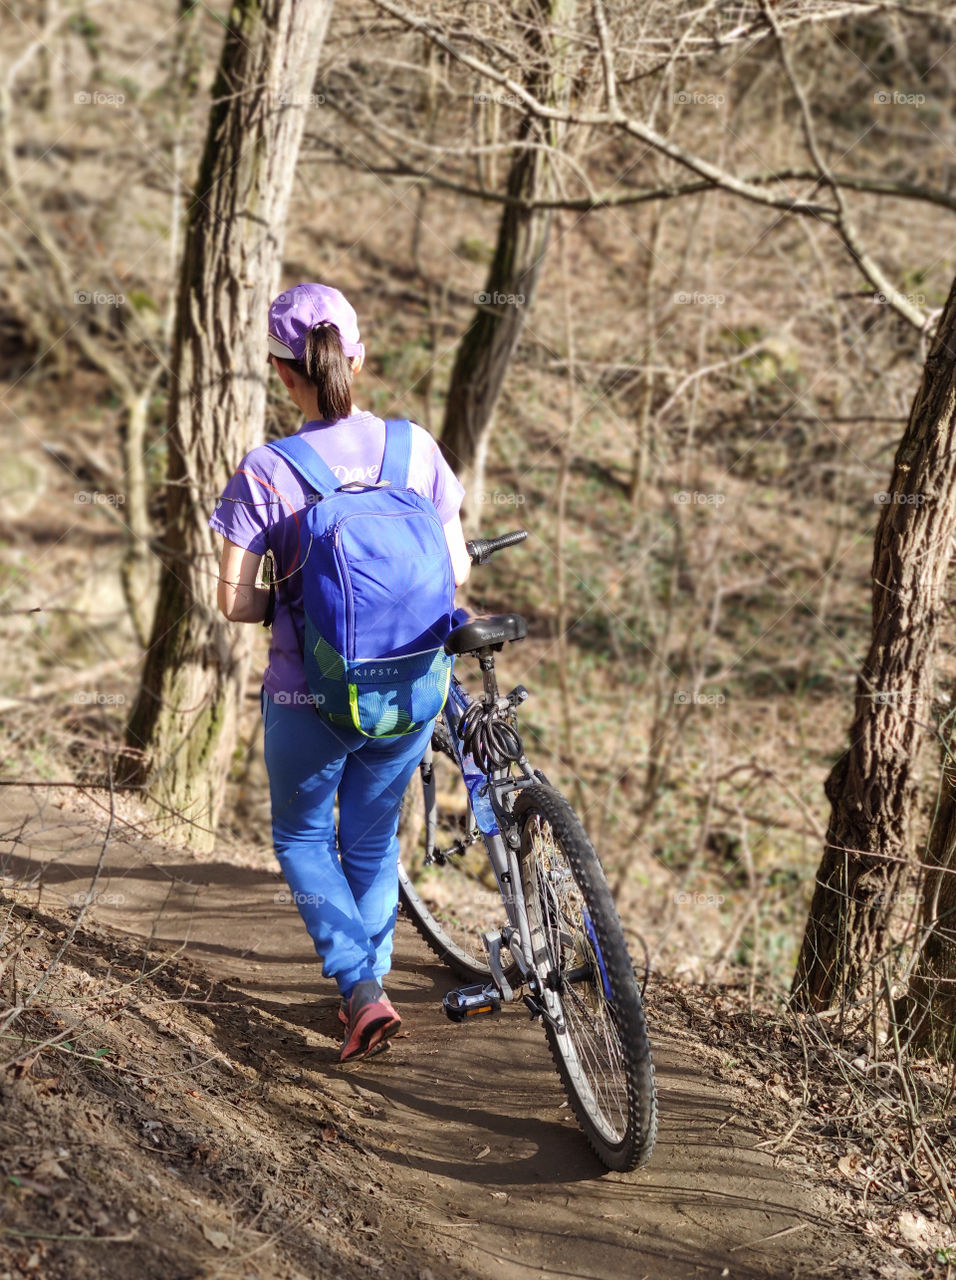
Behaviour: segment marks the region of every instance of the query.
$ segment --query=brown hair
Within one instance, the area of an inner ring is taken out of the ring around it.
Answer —
[[[316,390],[317,407],[320,419],[327,422],[334,422],[351,415],[351,401],[352,368],[350,359],[343,351],[340,332],[336,325],[328,321],[323,321],[311,328],[307,335],[303,362],[288,360],[284,362],[312,383]]]

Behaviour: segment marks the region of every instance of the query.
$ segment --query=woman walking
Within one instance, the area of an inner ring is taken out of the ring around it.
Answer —
[[[390,967],[398,900],[397,825],[402,796],[432,733],[432,721],[398,737],[370,737],[319,715],[305,677],[299,519],[316,496],[281,454],[261,444],[244,457],[223,492],[208,524],[224,538],[218,592],[219,609],[232,621],[272,624],[272,639],[262,692],[265,761],[269,777],[274,845],[281,868],[328,977],[334,979],[341,994],[345,1036],[339,1060],[357,1059],[382,1046],[402,1023],[381,984]],[[296,433],[332,471],[340,484],[376,484],[385,446],[386,423],[351,403],[352,380],[365,362],[355,311],[338,289],[307,282],[279,295],[269,312],[269,362],[305,420]],[[464,491],[427,431],[412,423],[407,486],[433,503],[444,530],[456,586],[466,580],[471,565],[458,515]],[[256,586],[261,559],[271,551],[278,591]],[[338,832],[333,810],[338,798]]]

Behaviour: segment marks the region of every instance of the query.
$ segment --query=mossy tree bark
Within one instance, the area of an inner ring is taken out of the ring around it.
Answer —
[[[910,818],[916,794],[915,764],[930,694],[931,668],[956,522],[956,286],[954,282],[929,352],[906,429],[896,454],[892,479],[876,532],[872,574],[871,643],[858,677],[849,746],[831,770],[825,788],[831,807],[826,840],[792,989],[793,1001],[797,1008],[821,1010],[838,1005],[845,1008],[865,987],[873,960],[885,951],[888,918],[897,886],[910,858]]]
[[[939,1061],[956,1062],[956,762],[954,756],[956,741],[950,733],[942,769],[940,798],[929,839],[926,869],[922,885],[920,943],[913,976],[907,993],[898,1010],[901,1021],[909,1026],[913,1044]]]
[[[448,390],[440,446],[445,459],[458,475],[473,477],[509,364],[530,312],[548,242],[552,211],[526,208],[520,203],[505,203],[498,228],[496,246],[483,292],[477,295],[475,312],[458,348]],[[527,7],[533,23],[529,39],[534,46],[532,68],[527,77],[527,89],[541,101],[556,105],[569,84],[564,44],[553,32],[560,29],[577,0],[531,0]],[[506,183],[506,194],[516,201],[542,200],[550,193],[553,170],[553,149],[559,146],[566,126],[528,115],[523,118],[516,138],[522,148],[515,152]]]
[[[179,835],[200,846],[211,844],[236,740],[238,713],[251,645],[252,628],[226,622],[216,608],[218,542],[206,524],[216,498],[241,456],[262,436],[267,374],[265,328],[268,305],[278,288],[283,233],[300,142],[332,0],[237,0],[231,10],[216,80],[200,172],[188,214],[178,298],[167,428],[169,459],[159,595],[139,693],[127,729],[132,774]]]

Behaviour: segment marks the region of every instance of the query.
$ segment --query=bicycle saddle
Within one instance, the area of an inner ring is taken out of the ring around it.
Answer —
[[[453,628],[443,644],[446,654],[462,655],[488,647],[500,650],[504,643],[525,638],[527,634],[527,624],[523,617],[515,613],[507,613],[498,615],[473,617]]]

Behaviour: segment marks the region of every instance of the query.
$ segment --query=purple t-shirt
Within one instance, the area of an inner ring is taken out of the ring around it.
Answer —
[[[237,545],[258,555],[271,550],[280,582],[269,657],[262,684],[268,694],[308,695],[299,636],[303,623],[301,580],[296,570],[299,548],[299,514],[306,508],[309,494],[296,472],[278,455],[263,444],[248,452],[228,482],[208,523],[212,529]],[[307,422],[295,433],[307,440],[342,483],[377,481],[384,449],[385,421],[369,413],[359,411],[333,424]],[[432,435],[413,422],[408,487],[432,500],[444,525],[458,513],[465,491],[443,458]]]

